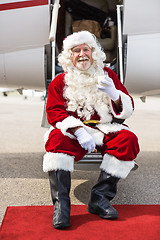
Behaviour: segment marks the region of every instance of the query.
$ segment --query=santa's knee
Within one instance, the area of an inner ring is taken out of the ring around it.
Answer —
[[[140,150],[137,136],[132,132],[130,131],[124,130],[123,132],[122,141],[121,152],[123,152],[123,160],[127,160],[129,161],[135,159]]]

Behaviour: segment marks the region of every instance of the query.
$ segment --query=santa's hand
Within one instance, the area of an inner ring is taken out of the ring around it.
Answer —
[[[82,127],[80,127],[74,134],[77,138],[78,141],[82,148],[83,148],[88,151],[88,153],[94,152],[95,148],[95,143],[91,135]]]
[[[113,80],[108,76],[108,73],[105,74],[105,79],[102,79],[100,83],[103,85],[97,85],[98,89],[108,94],[110,98],[114,101],[118,100],[119,99],[119,95],[118,91],[115,87]]]

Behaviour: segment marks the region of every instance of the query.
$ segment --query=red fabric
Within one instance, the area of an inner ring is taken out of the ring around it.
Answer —
[[[140,150],[139,147],[138,140],[137,136],[133,133],[127,130],[121,130],[121,131],[114,133],[106,135],[105,134],[104,141],[104,145],[102,149],[102,154],[103,156],[106,152],[107,153],[116,157],[117,159],[126,161],[130,161],[135,159]]]
[[[139,151],[138,141],[136,136],[132,133],[127,131],[121,131],[114,134],[108,134],[105,138],[103,148],[101,148],[102,154],[107,153],[112,155],[121,160],[125,160],[129,161],[135,159]],[[72,112],[67,112],[66,107],[67,109],[67,104],[63,96],[63,91],[65,83],[64,82],[65,72],[59,75],[50,83],[48,91],[48,97],[46,109],[48,121],[51,125],[55,126],[57,122],[62,122],[66,118],[70,116],[75,116],[73,117],[78,118],[77,114]],[[75,161],[82,159],[86,152],[79,144],[77,140],[70,139],[69,137],[63,135],[57,128],[56,130],[52,131],[47,142],[45,146],[47,152],[60,153],[64,153],[75,157]],[[126,89],[120,81],[117,76],[113,71],[108,68],[104,68],[105,71],[108,71],[108,75],[112,78],[115,85],[118,90],[120,90],[129,96],[129,95]],[[100,116],[95,112],[91,117],[91,119],[100,120]],[[131,97],[132,101],[133,103],[133,99]]]
[[[135,159],[139,151],[138,139],[137,139],[136,135],[131,132],[127,130],[121,130],[121,131],[114,133],[106,135],[105,135],[103,147],[98,148],[102,153],[103,156],[106,152],[107,153],[116,157],[116,159],[129,161]],[[87,152],[80,145],[76,139],[71,139],[68,137],[63,135],[59,129],[56,129],[51,132],[48,140],[46,143],[45,147],[47,152],[62,153],[69,154],[67,155],[75,156],[75,161],[81,160],[83,157]]]
[[[77,240],[107,240],[105,239],[114,240],[118,239],[121,240],[159,240],[160,232],[159,223],[160,225],[160,205],[113,205],[118,210],[119,214],[119,218],[116,220],[105,220],[96,215],[90,214],[86,211],[87,205],[71,205],[71,227],[63,230],[57,230],[53,228],[52,223],[53,210],[53,206],[36,206],[14,207],[8,207],[1,227],[0,236],[0,240],[55,240],[53,239],[60,240],[64,239]]]
[[[65,73],[63,73],[59,75],[50,83],[48,90],[48,96],[46,108],[47,116],[49,124],[50,124],[53,126],[58,122],[64,120],[65,118],[69,116],[69,114],[66,110],[66,105],[65,101],[63,97],[64,79]]]
[[[83,158],[83,157],[87,152],[86,150],[82,148],[76,139],[72,139],[67,136],[66,136],[58,129],[54,129],[50,134],[49,138],[45,145],[45,148],[47,152],[59,153],[63,153],[67,154],[71,156],[75,156],[75,161],[77,161]]]
[[[74,112],[70,112],[68,113],[66,109],[67,107],[67,105],[65,100],[63,97],[64,81],[65,73],[63,73],[59,75],[50,83],[48,91],[48,96],[46,109],[48,121],[52,126],[56,126],[54,125],[58,122],[64,121],[63,120],[70,115],[75,117],[78,118],[77,114]],[[113,71],[108,68],[104,68],[108,73],[109,77],[111,77],[117,89],[120,90],[126,94],[129,95],[126,89],[122,83],[120,81],[117,76]],[[95,114],[91,116],[91,119],[100,120],[100,118],[95,111]],[[132,102],[133,104],[133,100],[131,96],[130,95]]]

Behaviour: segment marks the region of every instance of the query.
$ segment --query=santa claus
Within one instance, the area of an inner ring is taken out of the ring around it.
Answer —
[[[91,153],[97,148],[103,156],[103,160],[100,166],[101,172],[97,184],[93,186],[87,210],[93,214],[98,214],[101,218],[108,219],[114,219],[118,218],[118,211],[112,206],[110,202],[116,195],[117,183],[121,177],[125,179],[135,164],[135,159],[139,151],[138,139],[134,133],[125,125],[123,125],[123,121],[131,116],[134,109],[133,100],[114,72],[108,68],[104,67],[105,54],[102,49],[95,36],[87,31],[75,32],[63,41],[63,50],[58,59],[65,72],[56,77],[49,85],[47,105],[46,109],[48,121],[51,126],[45,136],[45,145],[46,153],[43,160],[43,171],[49,173],[52,200],[54,205],[53,224],[54,228],[62,229],[70,226],[70,199],[69,195],[71,183],[70,173],[74,170],[74,161],[80,160],[87,152]]]

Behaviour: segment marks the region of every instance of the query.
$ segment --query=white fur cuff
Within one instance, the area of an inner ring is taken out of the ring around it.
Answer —
[[[124,119],[128,118],[132,115],[133,111],[133,106],[130,96],[129,96],[121,91],[119,89],[118,91],[121,98],[122,106],[122,112],[120,114],[116,114],[116,113],[113,108],[111,103],[111,111],[114,116],[115,117],[119,119]]]
[[[72,156],[62,153],[56,153],[48,152],[44,155],[43,160],[43,171],[46,172],[56,170],[63,170],[73,172],[74,168],[74,156]]]
[[[57,128],[60,129],[63,134],[68,136],[72,138],[75,136],[70,135],[72,134],[67,133],[67,130],[70,128],[72,128],[80,126],[84,126],[82,122],[78,119],[72,116],[70,116],[66,118],[61,122],[58,122],[56,125]]]
[[[100,166],[100,170],[101,169],[110,174],[116,177],[125,179],[129,173],[134,166],[134,161],[125,161],[119,160],[115,157],[111,155],[107,154],[105,154],[103,158],[103,160]]]

